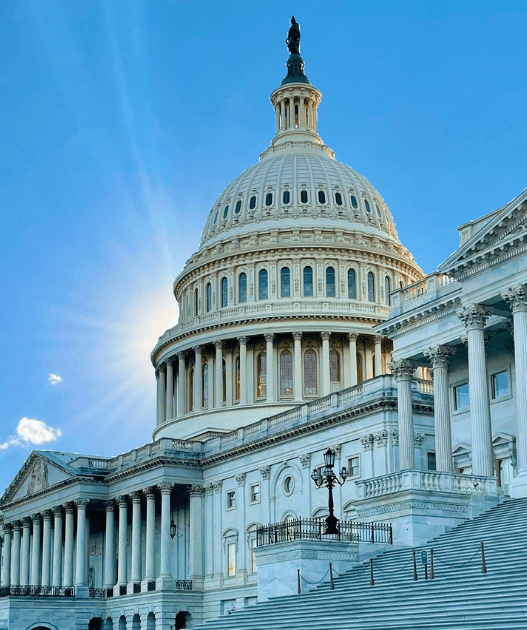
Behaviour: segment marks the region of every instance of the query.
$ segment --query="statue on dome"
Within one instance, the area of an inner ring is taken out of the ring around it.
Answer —
[[[288,49],[291,54],[299,54],[300,46],[300,29],[299,25],[296,21],[294,15],[291,19],[291,25],[288,32],[288,36],[286,42]]]

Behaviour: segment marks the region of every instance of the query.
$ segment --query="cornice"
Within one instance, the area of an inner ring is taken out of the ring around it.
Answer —
[[[455,314],[457,309],[461,304],[461,299],[457,297],[438,304],[431,302],[423,306],[423,311],[411,312],[405,314],[401,314],[392,324],[389,319],[381,329],[382,333],[393,339],[412,330],[431,324],[433,322]]]

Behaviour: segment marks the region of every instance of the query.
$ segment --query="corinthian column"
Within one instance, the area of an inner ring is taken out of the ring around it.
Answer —
[[[455,351],[452,347],[439,345],[424,352],[425,357],[430,361],[433,370],[434,390],[435,447],[436,447],[436,469],[439,471],[452,472],[453,468],[452,450],[451,426],[448,383],[448,360]]]
[[[68,503],[65,507],[65,526],[64,549],[64,573],[63,586],[69,587],[73,586],[73,567],[74,545],[74,506]]]
[[[275,334],[269,333],[264,335],[266,342],[266,372],[267,370],[266,379],[266,402],[275,402],[275,386],[274,353],[274,347],[273,342]]]
[[[239,345],[240,349],[240,394],[239,405],[247,405],[247,344],[248,338],[243,336],[238,338]]]
[[[178,358],[178,380],[177,403],[177,416],[180,417],[184,415],[185,411],[186,377],[185,355],[184,351],[177,354]]]
[[[20,586],[29,586],[30,551],[30,518],[25,518],[22,522],[22,536],[21,559]]]
[[[127,579],[127,529],[128,525],[127,504],[127,500],[125,496],[116,497],[119,508],[118,539],[118,575],[117,582],[120,587],[126,585]]]
[[[357,364],[357,339],[359,335],[356,333],[348,333],[349,344],[350,364],[350,375],[351,387],[355,387],[358,383]]]
[[[165,405],[166,411],[166,419],[168,420],[174,418],[174,407],[173,403],[174,399],[174,378],[173,359],[167,360],[166,375],[166,401]]]
[[[132,547],[131,570],[131,584],[141,583],[141,494],[138,492],[131,492],[132,504]]]
[[[173,581],[170,568],[170,545],[171,541],[170,536],[171,500],[171,492],[173,487],[173,483],[162,483],[159,487],[161,494],[161,512],[160,553],[161,566],[160,567],[160,575],[158,579],[158,587],[161,589],[168,588],[172,585]]]
[[[104,586],[107,588],[112,588],[115,584],[115,528],[114,505],[114,501],[108,501],[105,503],[106,511],[105,549],[104,578]]]
[[[41,585],[44,587],[48,587],[51,585],[50,572],[51,548],[52,541],[51,538],[51,524],[52,516],[51,511],[47,510],[43,514],[43,534],[42,557],[42,562]]]
[[[11,557],[12,532],[12,528],[11,524],[4,524],[3,528],[4,534],[4,540],[2,561],[1,578],[1,586],[5,587],[10,585]]]
[[[330,394],[330,369],[329,346],[330,332],[321,332],[322,342],[322,349],[321,372],[321,395],[324,396]]]
[[[414,436],[412,402],[411,383],[416,366],[414,362],[404,358],[389,365],[397,382],[398,392],[398,419],[399,441],[399,466],[400,470],[415,468]]]
[[[53,563],[52,582],[52,586],[61,586],[62,584],[61,576],[62,572],[62,531],[63,527],[62,518],[62,507],[55,507],[53,510],[54,516],[53,539]]]
[[[146,551],[145,574],[145,582],[151,581],[155,579],[155,492],[153,487],[144,488],[144,492],[146,496]]]
[[[194,400],[193,402],[194,412],[200,411],[202,407],[203,389],[203,385],[202,350],[202,346],[196,346],[194,349],[195,355],[194,378]]]
[[[472,441],[472,472],[477,475],[492,476],[493,472],[492,439],[489,396],[487,381],[484,330],[489,313],[483,306],[475,304],[463,308],[456,313],[467,329],[468,347],[469,381],[469,395]]]
[[[39,514],[32,516],[33,528],[33,534],[31,560],[31,578],[30,583],[34,586],[40,586],[40,580],[41,558],[40,554],[41,544],[41,518]]]
[[[375,377],[381,376],[382,372],[382,339],[383,339],[382,335],[375,335],[374,340],[375,345],[374,356],[374,367]]]
[[[85,499],[80,499],[75,502],[77,507],[77,524],[76,557],[76,570],[75,587],[86,587],[86,562],[87,558],[86,541],[86,509],[89,501]]]
[[[21,526],[19,522],[15,522],[13,525],[12,550],[11,557],[11,574],[10,578],[11,586],[16,586],[20,585],[20,569],[21,537]]]
[[[303,399],[302,364],[302,358],[301,345],[302,333],[300,332],[293,333],[294,347],[294,382],[293,386],[294,394],[294,402],[301,403]]]
[[[193,581],[198,580],[202,582],[204,575],[204,568],[203,564],[204,554],[204,533],[203,502],[204,488],[200,486],[191,486],[189,490],[190,504],[190,577]]]
[[[159,391],[158,410],[159,424],[163,423],[166,419],[165,409],[166,373],[166,366],[163,364],[158,367],[158,393]]]
[[[215,364],[214,368],[215,374],[215,408],[222,408],[223,404],[223,364],[222,341],[214,341],[215,349]]]
[[[527,496],[527,283],[510,290],[501,296],[509,304],[513,314],[515,369],[515,379],[516,383],[515,394],[516,417],[517,427],[516,444],[518,476],[511,482],[511,496],[518,498]]]

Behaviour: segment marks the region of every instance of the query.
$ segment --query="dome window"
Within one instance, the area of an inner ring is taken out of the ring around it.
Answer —
[[[318,199],[320,204],[324,204],[326,203],[326,199],[325,192],[321,190],[318,193]]]
[[[267,394],[266,384],[267,378],[267,366],[266,353],[262,352],[258,354],[256,364],[257,362],[257,379],[256,394],[257,398],[265,398]]]
[[[342,196],[340,192],[336,192],[335,195],[335,200],[337,205],[342,206],[343,204]]]
[[[273,197],[272,193],[267,193],[266,198],[266,206],[268,207],[272,205],[273,201]]]
[[[293,392],[293,360],[292,353],[288,350],[286,350],[280,354],[280,396],[291,396]]]
[[[291,292],[290,277],[290,269],[287,267],[283,267],[280,272],[281,282],[281,296],[282,298],[286,297],[290,297]]]
[[[249,209],[254,209],[256,206],[256,196],[252,196],[250,199]]]
[[[227,205],[224,210],[223,217],[225,220],[227,217],[229,209],[229,205]]]
[[[241,210],[241,200],[238,200],[236,204],[235,211],[236,214],[239,214]]]
[[[212,306],[212,290],[211,283],[209,282],[206,287],[206,311],[210,313]]]
[[[268,274],[267,270],[263,269],[259,272],[259,299],[264,300],[268,299]]]
[[[214,222],[214,224],[216,224],[218,219],[219,211],[217,211],[215,215]]]
[[[367,212],[370,213],[371,213],[371,210],[370,205],[368,201],[369,200],[365,200],[365,207]]]
[[[222,308],[228,306],[228,282],[226,277],[224,277],[221,282],[221,304]]]
[[[312,350],[307,350],[304,355],[304,395],[317,395],[317,358],[316,353]]]
[[[349,271],[348,269],[348,298],[351,299],[356,299],[356,273],[354,269],[350,269]]]
[[[336,293],[335,280],[335,271],[333,267],[328,267],[326,270],[326,297],[335,297]]]
[[[374,276],[372,272],[369,272],[367,277],[368,289],[368,301],[371,302],[375,302],[375,281]]]
[[[241,273],[239,277],[238,282],[239,302],[244,304],[247,300],[247,277],[245,273]]]
[[[306,190],[302,190],[300,194],[300,197],[301,203],[308,203],[308,194]]]
[[[285,204],[289,204],[290,202],[290,192],[286,190],[283,194],[283,203]]]
[[[387,305],[391,305],[391,299],[390,295],[391,289],[391,284],[390,279],[389,277],[385,277],[385,300]]]
[[[358,208],[358,204],[357,199],[354,195],[351,195],[351,201],[352,207],[356,209]]]
[[[304,296],[306,297],[313,296],[313,270],[311,266],[306,266],[303,271],[303,278]]]

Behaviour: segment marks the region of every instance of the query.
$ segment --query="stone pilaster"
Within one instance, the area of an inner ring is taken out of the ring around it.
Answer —
[[[203,499],[204,495],[204,488],[201,486],[191,486],[189,490],[190,506],[190,577],[193,581],[193,589],[202,589],[204,580],[204,513]]]
[[[214,368],[215,374],[215,408],[223,408],[223,358],[222,341],[214,341],[215,349],[215,364]]]

